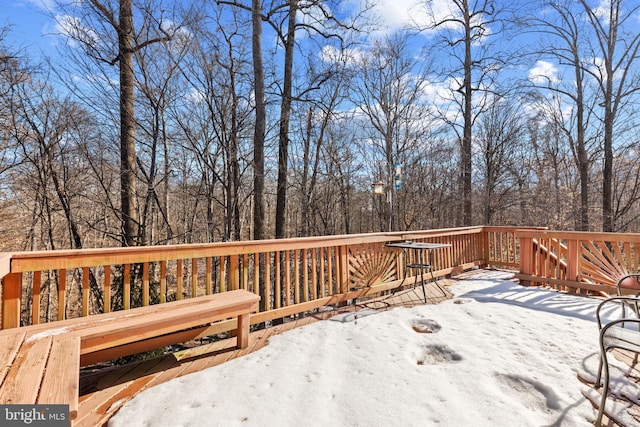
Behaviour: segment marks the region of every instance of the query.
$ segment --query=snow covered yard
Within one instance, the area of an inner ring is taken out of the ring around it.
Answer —
[[[200,372],[178,378],[144,391],[126,404],[109,422],[110,426],[501,426],[590,426],[595,417],[593,408],[580,392],[587,387],[578,380],[577,373],[594,376],[598,360],[597,330],[595,311],[599,299],[568,295],[538,288],[526,288],[508,280],[510,273],[486,271],[450,286],[455,298],[440,304],[378,312],[371,310],[344,314],[272,337],[267,346],[246,356]]]

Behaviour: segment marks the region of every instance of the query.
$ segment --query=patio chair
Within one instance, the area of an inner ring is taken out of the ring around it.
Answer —
[[[640,295],[640,273],[632,273],[624,276],[620,278],[617,282],[616,288],[618,296],[633,294],[637,296]]]
[[[617,290],[617,295],[620,296],[631,295],[640,296],[640,273],[631,273],[621,277],[617,282],[616,288]],[[632,304],[631,308],[633,308],[637,317],[640,318],[640,313],[638,310],[638,305]],[[638,354],[635,354],[633,361],[634,366],[638,361]],[[627,317],[624,314],[624,307],[623,309],[623,317]]]
[[[601,426],[601,422],[603,414],[609,387],[609,369],[607,355],[608,351],[614,349],[626,350],[635,353],[634,364],[637,362],[637,354],[640,353],[640,315],[640,297],[628,296],[616,296],[608,298],[598,305],[596,313],[599,331],[600,358],[597,376],[595,386],[597,389],[602,384],[602,397],[596,422],[596,426]],[[620,305],[621,309],[621,317],[603,325],[601,313],[602,308],[612,305]],[[628,323],[637,326],[634,328],[627,327]]]

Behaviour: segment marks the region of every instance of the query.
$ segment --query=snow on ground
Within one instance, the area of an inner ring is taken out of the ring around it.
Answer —
[[[341,315],[272,337],[266,347],[246,356],[203,371],[178,378],[144,391],[126,404],[110,421],[109,426],[190,426],[510,426],[590,426],[595,412],[581,393],[586,386],[577,379],[578,372],[594,375],[598,360],[597,329],[595,311],[599,299],[568,295],[538,288],[526,288],[508,280],[509,273],[487,271],[451,286],[454,299],[435,305],[393,309],[385,312],[368,311]]]

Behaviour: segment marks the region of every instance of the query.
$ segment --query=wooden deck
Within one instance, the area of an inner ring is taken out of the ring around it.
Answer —
[[[359,300],[353,304],[319,310],[297,319],[252,332],[249,347],[237,350],[235,338],[231,338],[210,342],[193,342],[175,352],[151,359],[120,366],[83,370],[80,375],[80,393],[78,413],[73,425],[90,427],[106,425],[108,421],[124,404],[138,393],[148,388],[179,377],[215,366],[258,350],[266,345],[270,337],[290,330],[338,315],[364,309],[387,310],[399,307],[412,307],[424,304],[424,297],[420,286],[395,293],[370,299]],[[437,304],[452,297],[445,287],[456,282],[452,279],[440,279],[437,284],[431,283],[427,285],[427,304]],[[615,350],[617,358],[631,365],[632,359],[629,355]],[[640,384],[640,371],[636,365],[629,377]],[[605,416],[602,425],[611,427],[616,426],[631,427],[611,421]],[[640,406],[635,406],[629,401],[629,414],[640,414]],[[456,278],[474,277],[478,270],[463,273]],[[597,413],[597,406],[594,410],[594,418]]]
[[[200,371],[250,353],[264,347],[271,336],[302,326],[340,314],[365,309],[385,310],[397,307],[411,307],[424,304],[423,289],[419,286],[380,297],[358,301],[354,304],[346,305],[338,308],[315,312],[295,320],[252,332],[249,347],[242,349],[234,348],[236,340],[232,338],[197,345],[169,354],[156,358],[122,366],[105,368],[93,371],[84,369],[80,377],[80,396],[78,414],[73,426],[84,426],[89,427],[105,425],[109,419],[121,406],[138,393],[145,389],[187,374]],[[448,279],[441,279],[436,283],[429,283],[426,287],[428,304],[436,304],[452,297],[445,286],[455,281]]]

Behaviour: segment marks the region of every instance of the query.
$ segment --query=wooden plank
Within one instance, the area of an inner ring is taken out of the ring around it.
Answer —
[[[73,424],[74,427],[92,427],[105,425],[110,418],[127,402],[134,396],[146,388],[147,385],[154,377],[142,377],[123,384],[117,387],[117,391],[105,395],[103,400],[99,402],[97,406],[82,406],[81,408],[87,411],[78,413],[78,417]]]
[[[150,283],[149,278],[149,263],[143,263],[142,282],[142,305],[145,306],[149,305],[150,291],[149,287]]]
[[[212,294],[212,259],[211,257],[207,257],[205,261],[205,268],[206,272],[205,281],[205,294],[208,295]]]
[[[98,326],[93,326],[88,330],[78,331],[82,338],[82,354],[88,353],[161,335],[219,320],[258,310],[259,297],[247,291],[237,290],[208,297],[209,304],[188,305],[166,309],[161,312],[147,312],[144,307],[124,312],[126,317],[116,318],[112,321]],[[134,318],[128,315],[134,310],[139,313],[144,312],[145,316],[138,316]],[[184,300],[189,301],[196,299]]]
[[[226,270],[226,261],[227,257],[226,256],[223,256],[219,257],[219,278],[218,276],[219,282],[219,292],[223,293],[227,291]]]
[[[4,329],[20,327],[21,298],[22,290],[22,273],[12,273],[2,277],[2,285],[3,289],[2,298],[2,328]]]
[[[187,330],[142,340],[81,355],[80,364],[84,366],[116,359],[120,357],[160,348],[173,344],[186,342],[237,329],[237,319],[229,319],[204,326],[191,328]]]
[[[228,270],[229,280],[229,290],[236,290],[240,288],[239,285],[240,274],[239,267],[239,257],[236,255],[232,256],[229,256],[229,266]]]
[[[183,261],[182,259],[178,259],[177,261],[176,259],[176,291],[175,300],[177,301],[182,300],[183,288]]]
[[[42,332],[49,334],[56,334],[70,332],[79,332],[87,328],[110,324],[120,318],[125,317],[128,319],[133,319],[146,316],[150,314],[160,314],[172,311],[182,307],[195,307],[203,305],[212,304],[212,299],[216,300],[215,304],[224,305],[228,302],[232,302],[237,296],[238,292],[245,294],[249,298],[259,300],[259,296],[242,290],[225,293],[172,302],[164,304],[157,304],[145,307],[140,307],[126,311],[123,310],[119,311],[94,315],[84,318],[75,318],[52,323],[27,326],[20,329],[30,335]],[[0,330],[0,342],[15,332],[12,328],[11,330]]]
[[[67,315],[65,311],[67,306],[67,270],[61,268],[58,274],[58,320],[62,320],[66,319]]]
[[[0,387],[4,382],[4,380],[8,372],[16,357],[25,337],[25,332],[17,329],[11,329],[14,333],[8,335],[2,339],[2,344],[0,347]]]
[[[88,373],[81,371],[80,384],[80,406],[83,406],[91,397],[92,393],[112,387],[115,385],[123,384],[140,376],[140,370],[136,368],[140,363],[131,363],[131,364],[115,366],[101,370]]]
[[[143,340],[155,337],[200,325],[209,321],[220,320],[229,317],[235,317],[239,311],[244,313],[256,309],[256,305],[247,305],[243,307],[232,309],[213,309],[193,311],[188,309],[170,316],[164,315],[148,315],[140,322],[129,322],[121,321],[104,326],[93,328],[79,333],[82,337],[82,354],[90,353],[108,348]]]
[[[160,303],[164,304],[167,300],[166,301],[167,295],[167,277],[166,279],[167,271],[167,263],[165,259],[160,262]]]
[[[84,267],[82,270],[82,306],[81,308],[82,312],[82,316],[89,316],[89,267]]]
[[[124,264],[123,267],[123,305],[125,310],[129,310],[131,307],[131,264]]]
[[[282,304],[281,279],[281,251],[275,252],[274,271],[274,291],[275,305],[274,303],[276,309],[281,308]]]
[[[266,311],[270,311],[272,307],[271,300],[272,289],[271,278],[271,254],[267,253],[265,256],[265,268],[263,288],[264,290],[264,294],[266,297],[266,301],[263,301],[264,306]]]
[[[198,282],[198,259],[196,258],[192,258],[191,263],[191,293],[190,297],[193,298],[198,296],[198,290],[197,286]]]
[[[253,277],[253,292],[258,295],[261,295],[261,286],[263,286],[260,282],[260,254],[256,253],[255,252],[253,259],[254,272]]]
[[[40,299],[41,277],[41,271],[37,271],[33,273],[32,290],[32,324],[38,324],[40,320]]]
[[[80,337],[65,337],[58,339],[54,338],[51,347],[49,356],[36,403],[41,404],[68,404],[70,412],[70,419],[76,419],[78,410],[80,355]]]
[[[312,278],[311,282],[312,290],[312,300],[316,300],[318,297],[318,285],[317,262],[317,250],[312,248],[311,263],[311,270]]]
[[[237,346],[240,348],[245,348],[248,346],[249,340],[250,316],[249,314],[242,314],[238,316],[237,337]]]
[[[111,266],[109,265],[104,266],[103,291],[104,297],[103,295],[104,301],[103,305],[104,313],[109,313],[111,310]]]
[[[40,339],[29,341],[27,338],[23,343],[12,365],[7,374],[0,390],[0,404],[26,404],[36,402],[38,392],[44,372],[52,341],[52,337],[48,336]]]
[[[297,249],[294,252],[294,303],[298,305],[301,301],[300,298],[301,294],[300,289],[300,253]]]
[[[319,296],[320,298],[329,296],[326,290],[325,273],[325,259],[324,252],[325,254],[324,248],[320,248],[319,251],[319,283],[320,289]]]

